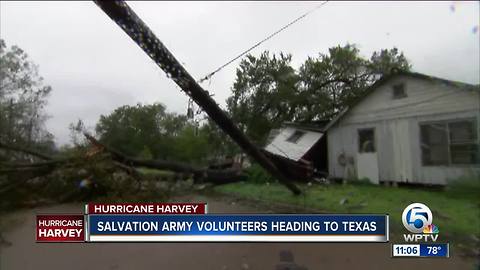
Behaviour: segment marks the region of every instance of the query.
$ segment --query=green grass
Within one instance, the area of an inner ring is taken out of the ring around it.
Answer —
[[[260,184],[240,182],[215,187],[215,191],[248,199],[255,199],[267,202],[293,205],[330,213],[374,213],[389,214],[392,233],[406,233],[401,224],[401,215],[404,208],[411,203],[418,202],[426,204],[433,211],[433,224],[439,227],[441,238],[446,239],[464,239],[473,235],[480,236],[480,196],[460,196],[452,191],[437,191],[419,188],[389,187],[362,184],[356,185],[349,184],[345,185],[336,184],[330,185],[323,185],[301,186],[305,191],[305,195],[295,196],[283,186],[278,184]],[[340,205],[340,201],[344,198],[348,199],[346,203]]]

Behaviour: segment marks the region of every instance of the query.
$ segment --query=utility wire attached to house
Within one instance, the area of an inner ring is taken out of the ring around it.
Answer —
[[[215,74],[236,60],[243,56],[263,43],[268,40],[272,38],[281,32],[289,27],[307,16],[323,6],[324,5],[328,2],[328,0],[323,2],[319,5],[305,13],[300,16],[286,25],[282,27],[276,31],[265,38],[258,42],[254,45],[235,57],[204,77],[199,80],[198,83],[201,83],[209,79]]]

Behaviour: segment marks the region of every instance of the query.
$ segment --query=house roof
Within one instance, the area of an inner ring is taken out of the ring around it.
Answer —
[[[264,149],[272,154],[287,158],[295,161],[299,161],[323,136],[324,133],[322,132],[307,130],[305,135],[304,133],[301,139],[297,142],[289,142],[288,138],[292,133],[288,134],[282,133],[286,130],[284,129],[267,145],[266,145]],[[299,129],[302,130],[306,130],[303,128],[295,128],[295,130]]]
[[[304,122],[284,122],[281,129],[277,129],[275,134],[270,142],[266,145],[264,149],[272,154],[296,161],[299,161],[324,135],[324,128],[329,121],[330,120],[316,120],[318,121]],[[288,139],[293,133],[286,134],[288,128],[292,128],[295,130],[300,130],[306,132],[300,139],[298,142],[289,142]]]
[[[327,126],[330,121],[331,120],[318,120],[316,121],[312,121],[307,123],[303,122],[285,122],[281,125],[283,126],[292,127],[299,129],[307,130],[317,132],[323,133],[325,131],[325,127]]]
[[[360,97],[355,100],[351,105],[347,107],[339,113],[324,127],[324,131],[326,131],[334,125],[341,119],[354,107],[373,92],[381,86],[392,79],[399,76],[404,76],[437,82],[443,83],[461,90],[476,91],[480,91],[480,84],[476,85],[455,81],[449,80],[428,75],[415,72],[397,71],[383,76],[366,90],[364,94]]]

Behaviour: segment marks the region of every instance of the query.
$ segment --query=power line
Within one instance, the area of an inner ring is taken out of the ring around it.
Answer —
[[[267,41],[275,36],[292,25],[304,18],[318,9],[325,5],[330,0],[327,0],[303,14],[284,26],[279,29],[265,38],[258,42],[254,45],[241,53],[212,72],[208,74],[196,82],[201,83],[205,81],[205,80],[209,80],[212,76],[227,66],[243,56],[263,43]],[[190,97],[189,101],[189,105],[187,111],[194,111],[194,107]],[[192,115],[191,119],[195,120],[195,115],[200,114],[200,110]]]
[[[209,79],[216,73],[233,62],[249,52],[257,47],[266,41],[270,39],[289,27],[305,17],[311,13],[312,13],[330,1],[327,0],[322,3],[314,8],[303,14],[297,18],[281,28],[276,31],[265,38],[258,42],[254,45],[235,57],[204,77],[197,82],[201,83]]]

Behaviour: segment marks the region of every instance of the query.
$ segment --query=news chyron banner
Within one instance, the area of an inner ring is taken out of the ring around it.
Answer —
[[[41,214],[37,215],[37,242],[389,242],[389,215],[367,214],[307,214],[303,215],[291,214],[208,214],[206,203],[152,203],[150,204],[86,204],[84,213],[80,214],[62,215],[58,214],[54,215]]]

